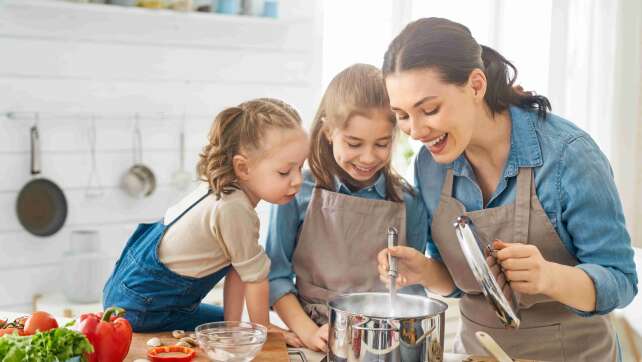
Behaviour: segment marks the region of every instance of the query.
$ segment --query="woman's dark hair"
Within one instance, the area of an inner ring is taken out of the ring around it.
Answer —
[[[451,84],[462,85],[466,83],[471,72],[477,68],[483,70],[487,79],[487,88],[484,98],[493,114],[507,109],[509,104],[537,111],[540,118],[544,119],[552,106],[547,98],[530,91],[525,91],[519,86],[513,85],[518,74],[515,66],[492,48],[478,44],[467,27],[446,19],[433,17],[420,19],[408,24],[404,29],[390,44],[385,54],[382,69],[384,77],[396,72],[421,68],[433,68],[441,73],[443,81]]]

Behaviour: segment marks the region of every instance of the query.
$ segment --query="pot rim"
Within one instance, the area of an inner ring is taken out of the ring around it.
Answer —
[[[423,318],[430,318],[441,315],[445,315],[446,310],[448,309],[448,305],[442,301],[432,297],[410,294],[396,294],[412,298],[427,299],[443,308],[442,310],[432,314],[422,314],[414,316],[397,316],[399,317],[391,316],[384,316],[373,314],[367,314],[350,311],[333,305],[336,299],[354,296],[367,295],[388,295],[388,293],[382,292],[359,292],[357,293],[345,293],[337,295],[326,303],[328,308],[336,310],[341,312],[348,313],[354,316],[362,316],[368,318],[372,318],[390,320],[403,320]]]

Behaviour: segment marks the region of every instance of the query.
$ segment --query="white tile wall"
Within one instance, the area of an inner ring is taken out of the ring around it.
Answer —
[[[321,35],[319,1],[283,0],[279,2],[281,19],[271,19],[196,13],[182,13],[90,4],[78,4],[48,0],[9,0],[0,2],[0,257],[0,309],[29,311],[33,295],[58,292],[61,287],[61,258],[69,243],[70,231],[78,229],[96,229],[100,231],[103,251],[114,259],[138,222],[158,219],[166,208],[184,194],[171,186],[171,174],[179,168],[179,131],[184,123],[179,115],[186,113],[187,168],[192,171],[213,117],[222,108],[250,98],[265,96],[281,98],[295,106],[306,121],[310,121],[320,94]],[[41,112],[39,124],[43,157],[43,175],[62,186],[69,204],[69,214],[65,227],[52,237],[42,238],[29,235],[20,227],[15,214],[15,200],[20,189],[29,179],[29,131],[32,121],[7,119],[6,112],[19,112],[20,117],[30,116],[29,112]],[[143,161],[155,171],[159,184],[157,191],[149,198],[141,200],[132,199],[119,189],[119,179],[132,162],[133,115],[136,111],[142,115],[140,126],[143,132]],[[91,167],[88,136],[91,112],[96,115],[98,171],[106,193],[100,198],[87,198],[85,192]]]

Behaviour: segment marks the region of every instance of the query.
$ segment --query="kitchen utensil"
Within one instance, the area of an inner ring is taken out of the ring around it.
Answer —
[[[212,361],[221,361],[240,362],[251,361],[261,349],[267,338],[267,328],[261,325],[249,322],[224,321],[203,324],[196,327],[195,331],[199,345]]]
[[[388,257],[389,269],[388,274],[390,282],[389,286],[390,298],[390,308],[395,308],[396,296],[396,279],[398,274],[397,269],[397,258],[388,253]],[[394,227],[389,227],[387,234],[387,243],[388,248],[392,248],[398,245],[398,230]]]
[[[486,333],[478,330],[475,334],[477,339],[487,352],[495,358],[499,362],[514,362],[508,355],[496,342],[490,335]]]
[[[329,318],[328,361],[362,361],[367,360],[404,361],[443,361],[443,351],[446,303],[428,297],[403,294],[397,294],[394,316],[387,306],[389,302],[389,294],[376,292],[346,294],[335,298],[328,303],[330,313]]]
[[[89,143],[91,162],[91,168],[85,192],[85,196],[88,198],[98,198],[102,197],[104,193],[104,189],[102,184],[98,170],[96,158],[96,129],[95,118],[92,114],[90,128],[88,133]]]
[[[489,304],[493,307],[498,317],[506,327],[514,328],[518,328],[520,323],[520,319],[516,296],[510,287],[508,287],[508,295],[502,290],[486,261],[486,257],[482,254],[481,250],[488,250],[489,244],[483,240],[475,228],[471,219],[466,216],[459,216],[453,226],[454,226],[462,251],[472,272]]]
[[[33,179],[23,186],[18,195],[16,206],[18,219],[21,225],[29,232],[38,236],[49,236],[54,234],[62,228],[67,218],[67,202],[64,194],[61,188],[53,182],[45,178],[39,177]],[[31,148],[31,174],[36,177],[41,173],[40,166],[40,160],[41,154],[38,128],[35,124],[30,130]]]
[[[132,149],[133,151],[133,164],[124,175],[121,182],[121,186],[130,196],[138,198],[150,196],[156,190],[156,179],[152,170],[142,162],[142,136],[137,116],[134,128],[133,143]]]
[[[191,184],[192,180],[192,175],[185,170],[185,141],[184,126],[182,126],[179,137],[179,148],[180,166],[179,170],[175,171],[172,176],[172,183],[176,189],[181,190],[185,190]]]

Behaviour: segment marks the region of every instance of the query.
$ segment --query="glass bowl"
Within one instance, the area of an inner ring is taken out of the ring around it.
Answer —
[[[222,321],[203,324],[196,327],[195,331],[200,348],[205,352],[211,361],[232,362],[242,362],[251,361],[261,349],[267,338],[267,328],[259,324],[249,322],[229,321]]]

